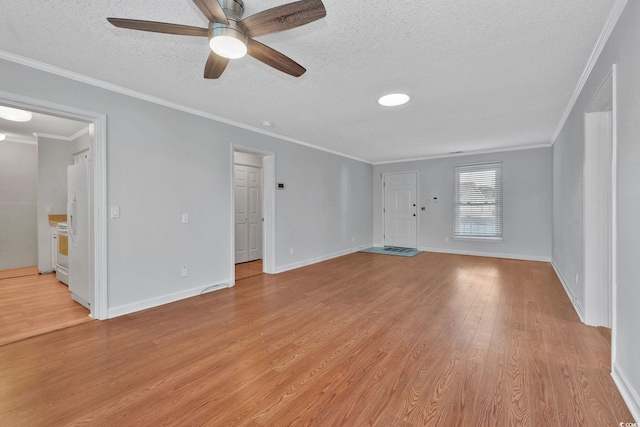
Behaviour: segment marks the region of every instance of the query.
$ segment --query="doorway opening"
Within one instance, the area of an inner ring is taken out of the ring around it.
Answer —
[[[58,195],[52,201],[40,200],[39,195],[44,193],[38,183],[38,200],[35,207],[35,211],[40,220],[37,261],[37,272],[46,273],[56,270],[54,264],[59,265],[58,269],[63,273],[55,282],[72,279],[79,287],[71,286],[69,296],[89,309],[89,316],[94,319],[107,319],[106,231],[106,116],[104,115],[7,92],[0,92],[0,104],[12,108],[30,112],[36,117],[48,118],[52,121],[80,123],[82,129],[71,135],[60,135],[55,132],[35,131],[30,134],[42,149],[57,149],[56,144],[61,145],[69,152],[55,151],[61,156],[61,164],[67,162],[62,168],[55,168],[57,179],[51,181],[46,177],[37,180],[47,184],[53,184],[57,181],[64,183],[64,189],[57,189]],[[55,222],[65,224],[57,227],[57,245],[53,245],[49,214],[53,214]],[[73,197],[69,198],[68,182],[74,183]],[[50,161],[50,153],[41,154]],[[19,135],[12,134],[12,138],[20,139]],[[48,244],[42,243],[44,238],[48,239]],[[56,260],[53,255],[60,255],[60,259]],[[70,170],[73,176],[69,182]]]
[[[239,280],[265,273],[275,273],[274,244],[274,216],[275,196],[274,192],[275,162],[273,153],[260,152],[247,148],[235,146],[233,153],[233,215],[234,221],[233,241],[234,279]]]
[[[383,173],[383,242],[384,246],[417,249],[417,172],[411,172],[407,173]]]
[[[616,255],[616,207],[617,147],[616,143],[615,64],[584,111],[585,140],[584,179],[584,307],[585,324],[612,328],[612,349],[614,349],[615,335]]]

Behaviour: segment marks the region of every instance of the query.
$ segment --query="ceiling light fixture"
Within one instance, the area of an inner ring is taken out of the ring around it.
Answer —
[[[6,138],[6,134],[1,132],[0,133],[0,141],[4,141]]]
[[[406,103],[410,100],[410,96],[406,94],[400,93],[393,93],[395,94],[390,94],[383,96],[379,98],[378,103],[383,106],[387,106],[389,107],[402,105]]]
[[[210,33],[211,37],[209,43],[210,47],[217,55],[231,59],[237,59],[246,55],[247,51],[247,36],[236,28],[236,24],[234,20],[229,20],[229,25],[218,23],[214,23]]]
[[[12,121],[19,122],[29,122],[32,118],[32,114],[31,112],[9,107],[4,106],[0,106],[0,118]]]

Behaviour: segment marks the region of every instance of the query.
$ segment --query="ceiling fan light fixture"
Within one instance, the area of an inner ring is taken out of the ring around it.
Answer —
[[[211,31],[211,36],[209,44],[213,52],[220,56],[231,59],[237,59],[246,55],[247,51],[247,36],[231,26],[224,26],[216,23]],[[233,20],[229,22],[235,24]]]
[[[406,94],[402,93],[394,93],[383,96],[379,98],[378,103],[382,106],[391,107],[398,106],[402,105],[406,103],[410,100],[410,96]]]
[[[17,122],[29,122],[32,118],[32,114],[30,111],[26,111],[14,108],[4,106],[0,106],[0,117],[7,120]]]

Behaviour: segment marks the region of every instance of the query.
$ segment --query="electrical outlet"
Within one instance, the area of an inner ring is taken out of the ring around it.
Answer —
[[[291,248],[290,251],[290,255],[293,255],[294,253],[294,248]]]
[[[119,218],[120,216],[120,208],[117,206],[113,206],[110,208],[111,214],[111,218]]]
[[[352,242],[355,242],[355,236],[352,236]]]
[[[182,216],[182,224],[186,224],[189,223],[189,214],[187,213],[183,213]]]
[[[52,207],[50,206],[46,206],[45,210],[46,214],[52,214]]]
[[[189,273],[188,266],[183,266],[181,272],[181,277],[183,278],[188,277]]]

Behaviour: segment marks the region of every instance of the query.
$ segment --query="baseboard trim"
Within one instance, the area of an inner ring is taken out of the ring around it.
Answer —
[[[547,257],[532,255],[508,254],[488,252],[459,250],[442,248],[419,247],[418,250],[426,252],[445,253],[450,254],[463,255],[487,257],[508,259],[523,260],[543,262],[551,262],[551,258]]]
[[[582,323],[585,323],[585,319],[582,307],[580,305],[577,298],[573,294],[568,286],[566,281],[560,270],[554,261],[551,261],[551,264],[557,276],[572,304]]]
[[[630,384],[627,377],[617,364],[614,363],[611,375],[631,413],[636,423],[640,424],[640,398],[637,392]],[[631,420],[619,420],[626,422]]]
[[[226,281],[197,287],[170,294],[116,307],[109,308],[107,312],[107,318],[113,318],[159,306],[185,299],[213,291],[228,288],[233,286],[232,280],[228,280]]]
[[[369,244],[349,249],[318,257],[282,266],[276,267],[276,274],[288,271],[307,266],[328,260],[360,251],[361,249],[368,248],[372,246],[372,244]]]

